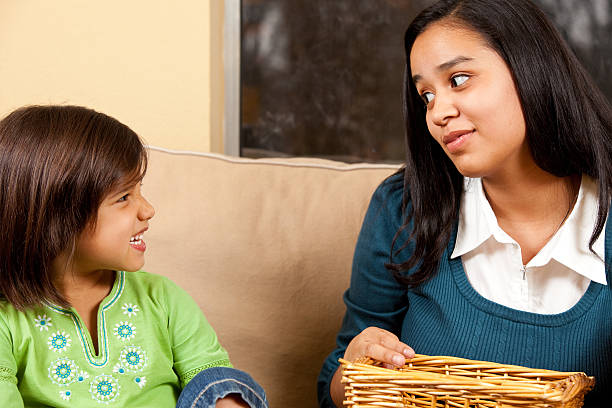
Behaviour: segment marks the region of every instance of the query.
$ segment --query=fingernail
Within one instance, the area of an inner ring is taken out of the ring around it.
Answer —
[[[415,355],[414,354],[413,350],[409,349],[410,348],[406,348],[403,350],[403,354],[407,357],[411,358]]]
[[[396,355],[392,358],[393,363],[397,366],[403,366],[405,362],[405,360],[402,356]]]

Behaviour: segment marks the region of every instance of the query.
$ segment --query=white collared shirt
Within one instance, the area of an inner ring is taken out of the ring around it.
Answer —
[[[604,254],[604,240],[605,226],[593,247],[595,254],[590,251],[588,245],[597,215],[597,186],[591,178],[583,175],[577,200],[571,213],[556,233],[527,265],[522,264],[521,249],[517,242],[500,228],[495,215],[484,193],[481,179],[466,178],[455,245],[451,258],[461,257],[469,282],[480,295],[494,302],[514,309],[541,314],[557,314],[568,310],[578,302],[592,281],[606,285]]]

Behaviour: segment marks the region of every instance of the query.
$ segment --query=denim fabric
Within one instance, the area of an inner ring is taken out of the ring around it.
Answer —
[[[178,400],[177,408],[205,408],[214,407],[217,400],[222,398],[230,394],[239,394],[246,403],[252,408],[267,408],[269,407],[264,390],[250,375],[244,372],[233,368],[225,367],[212,367],[197,374],[186,386],[181,393]]]

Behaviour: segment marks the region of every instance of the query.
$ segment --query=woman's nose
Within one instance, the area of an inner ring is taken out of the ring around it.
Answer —
[[[459,110],[457,107],[453,98],[443,93],[436,96],[433,102],[433,105],[428,112],[432,122],[438,126],[442,126],[446,125],[448,120],[459,115]]]

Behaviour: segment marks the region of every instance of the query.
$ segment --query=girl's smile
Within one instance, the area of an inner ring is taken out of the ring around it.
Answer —
[[[148,230],[148,224],[155,212],[153,208],[141,193],[141,185],[137,183],[116,193],[112,193],[104,199],[98,210],[96,222],[92,227],[86,229],[78,238],[73,259],[73,270],[77,273],[86,273],[98,270],[114,270],[135,271],[140,269],[144,264],[144,253],[147,247],[142,235]]]
[[[131,237],[129,242],[132,247],[133,248],[140,251],[144,252],[146,249],[146,244],[144,240],[142,239],[143,237],[143,233],[149,228],[145,228],[145,229],[141,231],[135,235]]]

